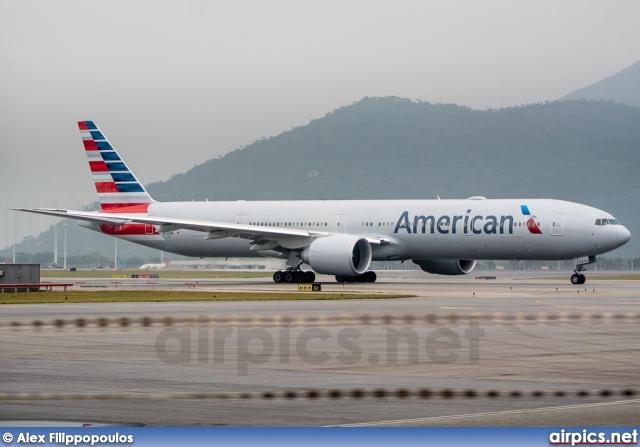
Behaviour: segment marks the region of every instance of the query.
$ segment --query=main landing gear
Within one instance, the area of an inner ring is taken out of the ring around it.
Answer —
[[[586,283],[586,279],[585,275],[579,272],[586,271],[586,268],[581,265],[576,267],[577,268],[573,271],[575,272],[571,277],[571,283],[575,285],[578,285]]]
[[[288,269],[284,271],[276,271],[273,275],[273,279],[275,283],[311,283],[315,282],[315,273],[312,271],[304,271],[297,269]]]
[[[376,281],[377,277],[376,273],[373,271],[368,271],[360,275],[354,276],[346,276],[336,275],[335,278],[337,282],[365,282],[372,283]]]

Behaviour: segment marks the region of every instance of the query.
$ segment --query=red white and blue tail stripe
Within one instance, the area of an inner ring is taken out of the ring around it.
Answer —
[[[146,212],[146,206],[154,201],[124,162],[93,121],[80,121],[78,124],[100,203],[103,210],[111,210],[115,208],[128,207],[143,205]]]

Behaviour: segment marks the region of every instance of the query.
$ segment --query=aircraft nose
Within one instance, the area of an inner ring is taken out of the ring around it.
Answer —
[[[616,236],[617,241],[622,243],[623,244],[627,242],[631,239],[631,233],[626,227],[622,226],[621,227],[617,229]]]

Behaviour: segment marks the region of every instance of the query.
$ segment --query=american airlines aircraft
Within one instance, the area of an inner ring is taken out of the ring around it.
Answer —
[[[102,209],[94,212],[46,208],[20,209],[24,211],[80,220],[80,225],[99,232],[160,250],[193,257],[273,257],[287,260],[288,269],[273,274],[274,282],[314,282],[316,272],[335,276],[337,281],[375,282],[376,274],[368,269],[372,261],[412,261],[429,273],[447,275],[469,274],[479,260],[575,260],[575,269],[571,279],[572,284],[583,284],[585,265],[596,262],[596,256],[618,248],[630,240],[630,232],[609,213],[586,205],[551,199],[509,199],[489,200],[482,197],[473,197],[463,200],[356,200],[156,202],[148,193],[94,122],[81,120],[78,124]],[[313,271],[301,271],[301,264],[308,264]]]

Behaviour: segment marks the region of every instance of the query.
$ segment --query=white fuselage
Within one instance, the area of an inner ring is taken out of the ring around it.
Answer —
[[[630,237],[629,231],[622,225],[596,225],[597,219],[615,219],[609,213],[592,207],[571,202],[548,199],[467,199],[463,200],[357,200],[285,201],[185,202],[152,203],[148,208],[148,215],[251,225],[259,227],[295,228],[317,232],[356,234],[363,237],[382,238],[388,243],[372,246],[374,260],[443,259],[470,259],[561,260],[601,254],[612,250],[626,243]],[[275,256],[279,253],[251,251],[250,240],[234,237],[206,240],[202,232],[182,229],[160,233],[155,226],[144,234],[114,235],[134,242],[181,255],[203,257],[240,257]]]

